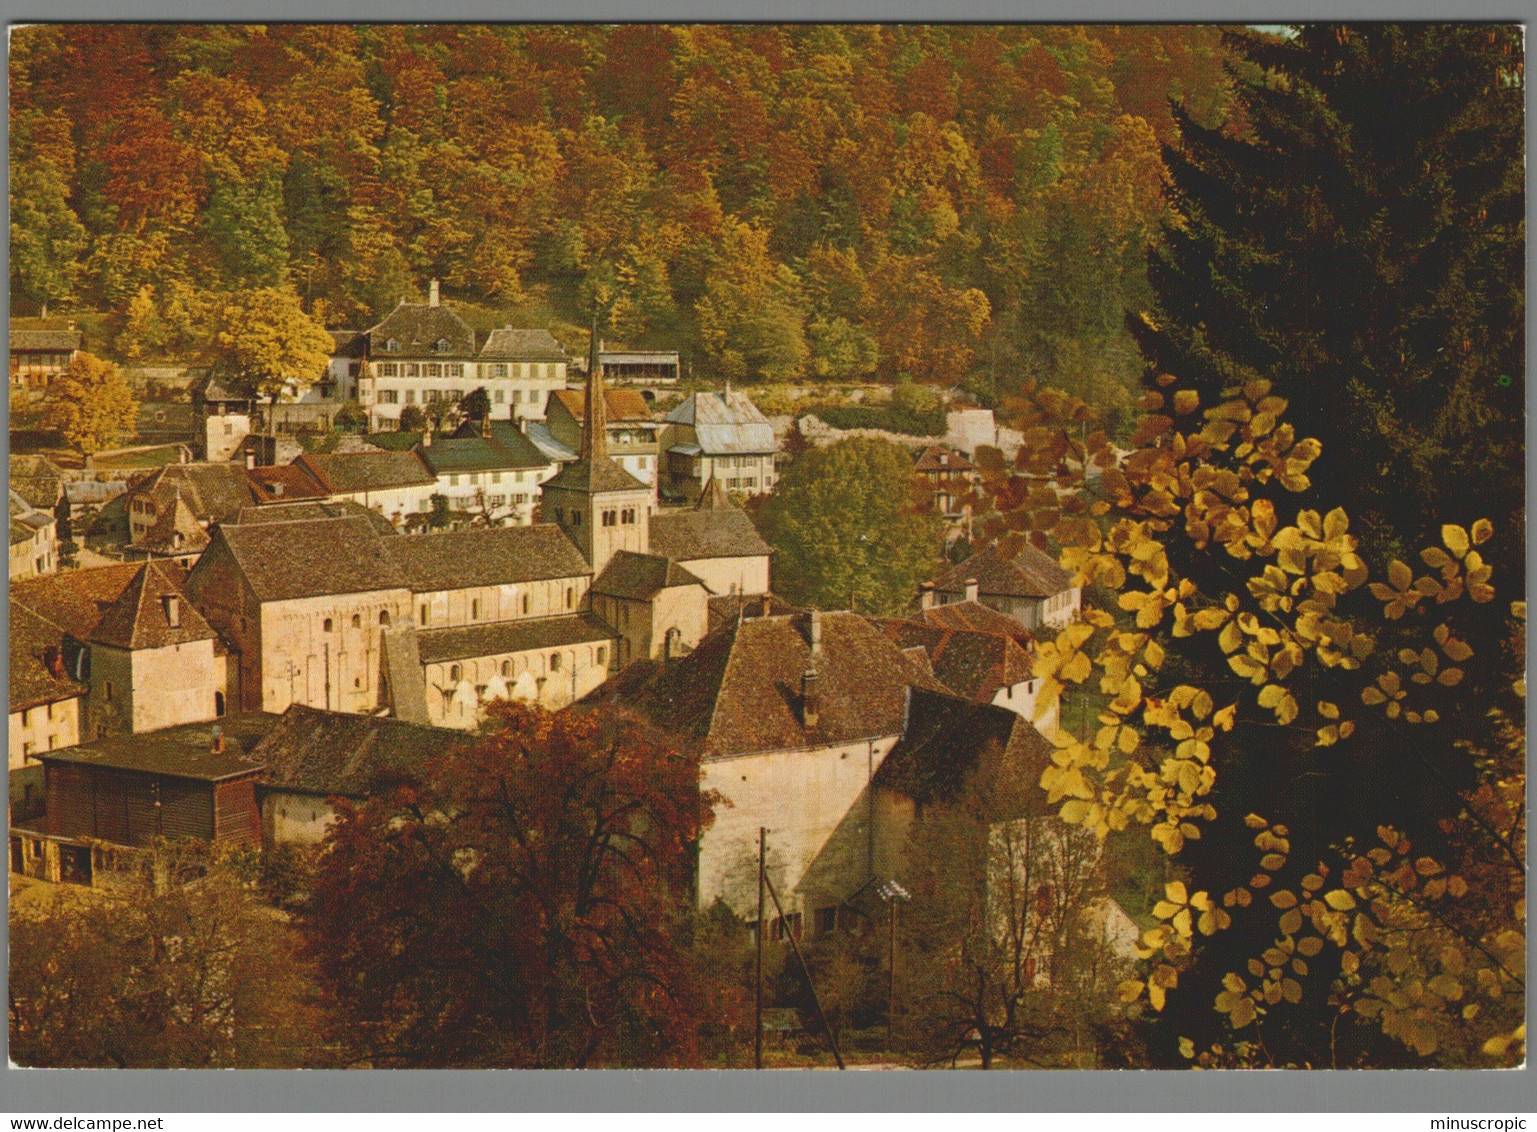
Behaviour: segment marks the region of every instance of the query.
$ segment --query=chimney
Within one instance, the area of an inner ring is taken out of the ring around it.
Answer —
[[[162,597],[165,617],[169,628],[180,628],[180,619],[179,596],[167,594]]]
[[[920,588],[920,605],[922,610],[929,610],[935,607],[936,599],[935,591],[933,583],[923,583]]]
[[[256,464],[256,455],[253,449],[247,448],[245,455],[245,466],[247,470],[255,469]]]
[[[67,678],[62,649],[51,646],[45,650],[45,658],[48,669],[53,677],[61,680]]]
[[[436,278],[430,281],[429,290],[429,306],[435,308],[440,306],[440,297],[439,282]]]
[[[965,600],[968,602],[977,602],[979,599],[979,581],[975,578],[968,578],[965,582]]]
[[[222,726],[215,724],[212,730],[212,736],[210,746],[210,753],[216,755],[225,753],[226,747],[226,741],[222,731]]]
[[[272,485],[272,492],[275,497],[282,497],[284,494],[284,489],[285,485],[281,482],[274,482]]]
[[[426,448],[430,447],[432,443],[432,426],[430,420],[425,425],[421,440],[421,447]]]
[[[809,616],[809,640],[811,656],[815,659],[821,655],[821,611],[812,609]]]
[[[820,694],[817,684],[818,677],[814,669],[808,669],[803,672],[801,683],[802,687],[801,701],[803,726],[807,729],[812,729],[818,726],[820,711]]]

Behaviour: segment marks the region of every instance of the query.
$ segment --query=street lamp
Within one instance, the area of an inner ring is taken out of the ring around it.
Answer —
[[[894,1033],[896,990],[896,967],[897,913],[898,905],[911,899],[910,893],[893,878],[881,884],[877,890],[880,897],[887,904],[889,912],[888,1010],[888,1049],[895,1050]]]

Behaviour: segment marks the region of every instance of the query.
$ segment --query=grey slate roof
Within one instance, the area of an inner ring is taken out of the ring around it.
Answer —
[[[445,306],[402,302],[378,324],[366,331],[370,354],[377,360],[396,358],[468,357],[475,355],[475,334],[460,316]],[[385,347],[392,338],[399,343],[399,351],[389,352]],[[438,351],[435,344],[442,339],[448,342],[447,349]]]
[[[383,539],[368,519],[355,515],[347,517],[283,522],[264,521],[222,525],[216,529],[212,543],[188,577],[194,588],[207,563],[217,561],[220,544],[226,546],[260,602],[326,595],[409,588],[404,572],[386,550],[399,536]]]
[[[590,575],[590,567],[572,542],[553,523],[528,526],[488,528],[399,536],[385,541],[385,551],[406,585],[420,593]]]
[[[545,422],[530,421],[527,425],[527,437],[540,451],[554,462],[561,463],[573,462],[579,458],[579,454],[554,438]]]
[[[403,487],[422,486],[435,483],[435,477],[414,452],[370,451],[319,454],[306,454],[293,461],[332,494],[346,494],[389,490]]]
[[[689,396],[667,416],[666,421],[693,426],[698,444],[706,455],[737,454],[772,454],[776,448],[772,425],[744,393],[722,391],[715,393],[696,393]]]
[[[662,556],[621,550],[615,552],[603,571],[594,581],[591,588],[593,592],[631,600],[648,601],[663,589],[691,585],[705,585],[701,580],[682,567]]]
[[[263,765],[250,754],[259,741],[281,718],[272,713],[252,712],[216,720],[133,734],[107,736],[75,747],[37,754],[42,761],[81,766],[94,766],[204,781],[216,781],[256,774]],[[216,729],[225,739],[225,752],[213,754],[212,745]]]
[[[543,453],[526,437],[513,428],[496,432],[490,437],[467,436],[435,439],[432,444],[415,450],[422,462],[436,475],[484,471],[540,469],[549,467],[554,461]]]
[[[326,711],[300,704],[289,707],[251,752],[253,759],[266,765],[260,782],[263,790],[361,798],[388,788],[391,783],[408,777],[430,759],[469,740],[464,733],[392,719]]]
[[[479,355],[480,361],[557,362],[568,361],[565,350],[547,329],[517,329],[505,327],[493,330],[489,333]]]
[[[600,619],[587,612],[549,617],[527,619],[417,631],[420,664],[466,659],[613,640],[615,635]]]

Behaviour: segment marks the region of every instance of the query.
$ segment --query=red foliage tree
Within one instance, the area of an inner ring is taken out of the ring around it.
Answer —
[[[700,791],[698,764],[655,738],[635,718],[609,710],[555,715],[519,704],[503,704],[484,735],[444,754],[361,807],[343,807],[320,858],[306,923],[312,952],[349,1018],[349,1037],[364,1060],[376,1065],[491,1067],[681,1066],[699,1063],[700,1032],[713,1023],[725,1025],[737,999],[714,988],[689,949],[695,842],[711,816],[712,798]]]

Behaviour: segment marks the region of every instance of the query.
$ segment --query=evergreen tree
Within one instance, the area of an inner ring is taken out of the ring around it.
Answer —
[[[1288,406],[1282,426],[1323,444],[1301,497],[1272,481],[1268,490],[1280,509],[1343,507],[1367,561],[1420,563],[1419,548],[1440,545],[1441,524],[1494,519],[1495,540],[1482,550],[1504,585],[1519,590],[1522,573],[1523,197],[1520,32],[1514,27],[1413,25],[1305,26],[1287,37],[1234,33],[1243,134],[1204,128],[1177,110],[1183,144],[1166,152],[1178,219],[1150,258],[1155,307],[1131,323],[1146,356],[1151,418],[1143,443],[1177,416],[1219,404],[1252,379],[1264,379]],[[1243,817],[1253,811],[1289,825],[1297,860],[1326,860],[1353,836],[1370,841],[1382,825],[1407,833],[1418,850],[1437,851],[1475,769],[1462,742],[1487,727],[1485,712],[1499,701],[1506,605],[1496,601],[1446,620],[1476,654],[1463,679],[1465,712],[1442,721],[1431,745],[1387,727],[1338,757],[1321,751],[1307,732],[1239,723],[1230,754],[1214,760],[1216,820],[1182,855],[1195,887],[1221,892],[1254,838]],[[1206,945],[1160,1020],[1163,1053],[1175,1064],[1174,1039],[1219,1040],[1210,1005],[1223,973],[1270,944],[1275,925],[1239,916],[1237,926]],[[1359,1027],[1335,1023],[1325,1003],[1309,1001],[1265,1033],[1268,1055],[1288,1064],[1389,1064],[1403,1055]],[[1170,641],[1180,672],[1195,683],[1232,684],[1231,660],[1207,641]],[[1194,526],[1169,563],[1210,593],[1232,583],[1199,552],[1203,540]],[[1315,677],[1299,700],[1343,699]],[[1376,633],[1378,653],[1402,646],[1392,622]]]

